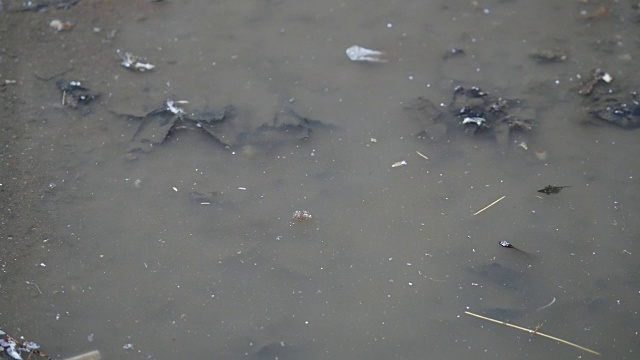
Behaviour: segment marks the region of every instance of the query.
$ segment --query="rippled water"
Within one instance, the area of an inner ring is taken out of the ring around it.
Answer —
[[[465,315],[465,309],[532,328],[543,322],[542,332],[594,349],[609,358],[634,359],[638,350],[638,228],[633,219],[638,210],[638,134],[591,119],[577,90],[592,68],[603,67],[615,78],[610,85],[624,93],[637,89],[638,13],[628,2],[486,1],[202,1],[86,1],[66,11],[12,13],[9,1],[2,12],[2,60],[8,70],[2,76],[20,83],[6,86],[3,100],[14,104],[2,126],[15,136],[2,157],[20,171],[15,176],[4,174],[1,183],[24,208],[2,233],[2,330],[39,342],[44,351],[61,358],[96,349],[106,358],[341,359],[579,358],[592,355],[559,343]],[[426,127],[402,108],[419,96],[448,105],[455,85],[478,86],[495,97],[519,98],[536,111],[534,130],[513,137],[503,152],[491,136],[475,136],[454,125],[436,142],[414,136]],[[228,131],[235,147],[226,149],[202,131],[175,130],[164,143],[132,160],[126,154],[140,121],[116,114],[144,114],[169,99],[188,100],[187,110],[216,110],[232,103],[238,111]],[[254,131],[285,108],[322,123],[305,141],[286,136],[264,139]],[[80,79],[100,96],[86,109],[62,108],[55,80]],[[353,63],[344,50],[355,44],[387,52],[388,64]],[[136,73],[120,67],[116,49],[131,51],[157,66],[153,72]],[[540,65],[529,56],[541,48],[567,53],[567,61]],[[47,25],[55,17],[75,24],[71,31],[54,33]],[[572,186],[550,196],[536,192],[548,184]],[[605,5],[609,14],[590,20],[581,19],[581,10],[592,14]],[[291,222],[295,210],[310,211],[309,221]],[[204,206],[191,192],[213,194]],[[504,200],[474,217],[473,213],[503,196]],[[462,56],[443,58],[453,48],[465,50]],[[505,239],[524,252],[498,246]],[[538,161],[534,150],[545,150],[549,158]],[[403,159],[407,166],[390,166]],[[526,140],[527,151],[516,144]]]

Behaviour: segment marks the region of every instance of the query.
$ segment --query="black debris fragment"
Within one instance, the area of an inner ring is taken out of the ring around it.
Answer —
[[[631,129],[640,127],[640,102],[638,99],[638,93],[632,92],[629,101],[622,101],[612,96],[595,97],[589,106],[589,113],[599,119],[626,129]]]
[[[420,137],[429,138],[440,137],[444,134],[449,133],[449,128],[456,128],[475,134],[485,133],[494,136],[500,149],[504,150],[508,145],[510,135],[516,131],[525,132],[532,130],[535,116],[535,111],[524,106],[520,100],[492,96],[478,87],[465,88],[458,85],[454,90],[452,100],[448,106],[448,114],[439,110],[432,102],[427,99],[420,97],[409,102],[404,108],[410,116],[426,124],[427,128],[416,135]],[[447,129],[441,129],[444,123]]]
[[[537,191],[548,195],[552,194],[556,194],[560,192],[563,188],[569,187],[571,186],[558,186],[548,185],[544,188]]]
[[[153,147],[164,142],[172,130],[187,129],[201,129],[211,136],[225,147],[232,146],[223,139],[215,126],[226,120],[230,120],[235,115],[235,111],[234,107],[230,105],[221,111],[217,112],[188,113],[178,105],[179,103],[168,99],[163,106],[157,109],[152,111],[143,117],[142,121],[132,139],[128,151],[130,159],[136,159],[138,153],[151,151]],[[138,117],[130,115],[130,117],[136,118]]]
[[[632,91],[628,97],[623,96],[624,92],[618,86],[595,86],[601,83],[608,83],[612,82],[613,78],[610,74],[599,68],[591,71],[591,79],[582,85],[578,92],[585,97],[584,104],[586,111],[591,115],[598,119],[626,129],[632,129],[640,127],[640,102],[637,91]]]
[[[244,146],[248,146],[266,151],[277,148],[279,145],[307,140],[317,128],[333,132],[336,127],[318,120],[311,119],[299,114],[288,105],[279,106],[271,120],[257,127],[250,128],[231,120],[236,117],[236,110],[234,106],[230,105],[218,111],[187,112],[181,106],[184,102],[167,100],[164,105],[144,115],[134,115],[126,113],[114,112],[119,115],[142,120],[130,143],[127,157],[131,160],[137,159],[138,154],[149,152],[156,146],[163,143],[173,132],[185,129],[203,131],[226,149],[234,149]]]
[[[82,82],[75,80],[67,81],[69,80],[60,80],[56,83],[58,88],[62,93],[62,98],[61,102],[63,106],[67,106],[72,108],[76,108],[80,105],[86,105],[97,97],[97,95],[92,93],[89,89],[83,86]]]

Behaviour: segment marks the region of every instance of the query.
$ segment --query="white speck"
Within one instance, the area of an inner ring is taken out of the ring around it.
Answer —
[[[393,24],[391,23],[387,23],[386,26],[388,28],[392,28],[393,26]]]
[[[238,190],[247,190],[247,188],[245,187],[238,187]]]
[[[123,349],[128,350],[132,350],[133,348],[133,344],[129,343],[127,345],[126,343],[123,347]]]
[[[58,314],[60,313],[56,314],[56,320],[59,320],[60,318],[60,314]]]
[[[95,334],[91,333],[87,336],[87,340],[90,342],[92,342],[94,339],[94,335]]]
[[[46,267],[46,264],[44,263],[40,263],[39,266],[44,267]]]
[[[373,143],[377,143],[377,139],[372,137],[371,139],[370,137],[370,141]]]
[[[174,186],[174,187],[171,188],[176,192],[178,191],[177,187]]]
[[[411,75],[409,75],[408,78],[410,80],[414,80],[414,77]]]

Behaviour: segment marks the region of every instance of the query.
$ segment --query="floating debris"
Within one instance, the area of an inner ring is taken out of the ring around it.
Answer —
[[[548,195],[552,194],[556,194],[560,192],[563,188],[569,187],[571,186],[558,186],[548,185],[544,188],[537,191]]]
[[[121,60],[121,65],[126,68],[135,71],[144,72],[152,70],[156,67],[154,64],[142,62],[141,58],[138,57],[129,52],[124,52],[117,48],[116,53]]]
[[[25,340],[21,341],[9,335],[5,331],[0,330],[0,336],[3,336],[0,339],[0,352],[3,350],[8,355],[12,358],[18,360],[22,360],[21,352],[28,352],[30,359],[32,354],[41,357],[50,359],[49,355],[45,354],[40,351],[40,345],[32,341],[27,341]]]
[[[136,158],[138,153],[151,151],[155,145],[158,145],[165,141],[172,130],[184,129],[203,130],[224,146],[230,146],[219,135],[214,125],[215,122],[220,122],[224,120],[232,118],[235,114],[235,108],[230,105],[218,112],[196,113],[187,114],[185,110],[177,105],[189,103],[185,101],[180,101],[166,100],[164,105],[142,117],[142,121],[129,146],[128,157],[132,160]],[[132,115],[127,115],[135,118],[139,117]]]
[[[504,195],[483,208],[474,213],[473,216],[475,216],[479,214],[493,206],[504,199],[507,196],[505,195]]]
[[[62,93],[62,98],[61,102],[62,106],[67,106],[72,108],[76,108],[80,105],[86,105],[98,96],[92,93],[91,93],[89,89],[83,86],[82,82],[75,80],[68,81],[66,80],[60,80],[56,83],[58,88]]]
[[[499,245],[505,248],[513,249],[514,250],[527,256],[530,256],[530,254],[518,248],[517,248],[507,241],[505,240],[499,242]]]
[[[298,210],[294,212],[292,217],[292,221],[297,222],[301,222],[309,220],[313,217],[312,216],[309,212],[305,210],[303,211]]]
[[[516,131],[527,132],[533,129],[535,110],[524,106],[520,100],[493,97],[480,88],[475,86],[468,88],[458,86],[454,89],[452,101],[448,106],[449,112],[448,114],[441,110],[444,106],[436,107],[430,100],[420,97],[408,103],[404,108],[414,118],[428,125],[424,131],[417,133],[418,137],[434,140],[444,140],[453,127],[475,134],[487,133],[494,136],[500,149],[505,150],[510,143],[509,138]]]
[[[477,116],[473,116],[471,117],[465,117],[462,122],[463,125],[470,124],[475,124],[477,127],[477,129],[486,128],[488,128],[487,121],[485,118]]]
[[[117,115],[142,120],[130,143],[127,157],[131,160],[137,159],[137,154],[149,152],[157,145],[161,144],[174,131],[185,130],[192,130],[203,131],[226,149],[236,149],[244,146],[243,154],[254,154],[259,147],[265,153],[281,145],[308,139],[316,129],[334,131],[336,127],[318,120],[310,119],[299,114],[288,105],[278,107],[272,119],[256,127],[250,127],[245,123],[238,125],[231,121],[236,117],[236,110],[233,105],[229,105],[219,111],[189,112],[181,106],[188,101],[181,101],[167,100],[162,106],[150,112],[111,110]]]
[[[58,19],[54,19],[49,23],[49,27],[55,31],[56,32],[67,31],[72,29],[74,25],[71,22],[67,21],[64,22]]]
[[[392,164],[391,167],[394,168],[408,165],[408,163],[404,160],[400,161],[399,161]]]
[[[585,96],[589,95],[593,92],[595,85],[601,82],[609,83],[614,79],[611,75],[600,68],[598,68],[591,71],[591,78],[588,82],[584,83],[582,87],[578,91],[579,94]]]
[[[423,158],[423,159],[428,160],[430,159],[425,155],[418,151],[416,151],[416,154]]]
[[[636,92],[632,92],[630,101],[625,102],[613,97],[596,97],[589,106],[591,108],[597,108],[588,112],[597,118],[626,129],[631,129],[640,127],[640,101]]]
[[[533,335],[537,335],[545,337],[552,340],[560,342],[590,353],[596,355],[602,355],[598,352],[590,349],[562,339],[542,333],[538,331],[542,326],[542,325],[537,326],[535,330],[528,329],[520,326],[515,325],[502,321],[494,319],[467,311],[465,311],[465,314],[469,315],[485,320],[500,324],[523,331],[531,333]]]
[[[386,55],[385,52],[374,50],[369,49],[355,45],[346,49],[346,53],[348,57],[351,61],[369,62],[378,63],[386,63],[388,60],[382,57]]]

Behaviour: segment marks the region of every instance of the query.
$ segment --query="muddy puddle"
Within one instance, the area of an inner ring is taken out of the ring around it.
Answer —
[[[640,209],[638,182],[639,132],[616,124],[619,116],[636,117],[633,92],[638,90],[638,8],[629,2],[591,1],[387,1],[374,4],[366,1],[108,1],[48,2],[36,11],[21,11],[23,2],[3,0],[0,15],[0,101],[2,106],[0,280],[2,331],[40,343],[42,351],[57,359],[99,349],[103,359],[227,358],[232,359],[455,359],[574,358],[595,356],[571,346],[465,315],[469,311],[540,331],[598,351],[608,358],[633,359],[638,351],[638,228],[633,219]],[[355,45],[384,52],[386,63],[352,62],[344,51]],[[457,86],[482,91],[482,103],[471,96],[464,105],[452,104]],[[140,71],[122,66],[125,51],[154,66]],[[618,99],[627,106],[603,120],[590,114],[610,106]],[[60,81],[79,81],[92,99],[74,98],[75,89],[60,86]],[[579,94],[597,68],[610,76],[594,80],[593,93]],[[233,108],[226,119],[203,124],[206,115]],[[146,119],[159,109],[171,126]],[[537,192],[547,186],[569,186],[551,194]],[[503,196],[493,207],[472,215]],[[506,240],[518,250],[498,245]]]

